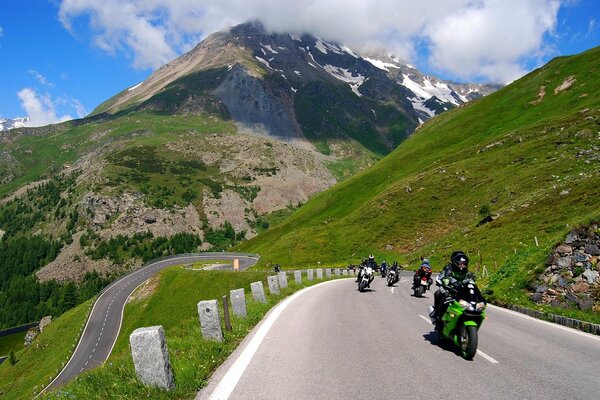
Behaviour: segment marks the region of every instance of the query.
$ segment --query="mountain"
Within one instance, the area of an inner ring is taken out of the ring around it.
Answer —
[[[504,302],[513,303],[524,298],[523,290],[547,268],[546,261],[555,243],[563,242],[570,229],[600,220],[596,190],[600,185],[600,147],[598,142],[600,129],[600,77],[595,71],[600,70],[600,46],[578,55],[557,58],[504,88],[476,102],[447,112],[429,121],[391,153],[372,167],[314,197],[281,224],[239,246],[240,250],[263,254],[261,265],[278,263],[284,266],[310,266],[319,263],[355,263],[372,252],[379,261],[397,259],[408,268],[415,266],[421,256],[429,256],[437,270],[442,267],[453,250],[462,249],[471,257],[472,267],[486,283],[488,274]],[[582,277],[562,276],[570,282]]]
[[[29,121],[29,117],[18,117],[20,118],[10,119],[6,118],[4,119],[0,119],[0,132],[5,131],[10,129],[24,127]]]
[[[356,142],[379,155],[387,154],[408,136],[419,124],[440,113],[497,90],[499,85],[462,85],[425,76],[413,67],[389,55],[362,56],[344,46],[324,41],[309,34],[299,35],[268,33],[259,22],[251,22],[211,35],[185,55],[165,65],[146,80],[120,93],[98,107],[93,114],[113,113],[134,108],[158,112],[192,114],[210,112],[235,121],[239,131],[269,136],[292,142],[309,141],[325,154],[336,153],[335,147],[341,142]]]

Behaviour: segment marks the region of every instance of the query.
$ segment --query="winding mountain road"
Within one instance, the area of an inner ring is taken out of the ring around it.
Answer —
[[[427,292],[423,298],[411,297],[411,277],[404,275],[395,288],[386,287],[384,278],[376,277],[370,292],[358,293],[353,279],[344,279],[331,281],[305,289],[274,308],[252,332],[213,377],[206,388],[199,393],[195,400],[257,399],[390,399],[394,398],[495,399],[598,399],[600,391],[600,337],[584,333],[493,306],[488,306],[487,319],[480,330],[478,353],[472,361],[463,360],[451,347],[441,347],[427,315],[427,307],[433,302],[433,292]]]
[[[45,390],[57,387],[69,381],[85,370],[95,367],[104,363],[110,354],[120,331],[124,307],[128,298],[135,289],[164,268],[175,265],[205,260],[230,260],[239,259],[241,269],[247,269],[258,261],[258,255],[243,253],[200,253],[175,256],[151,263],[121,278],[105,288],[94,304],[83,333],[71,358],[64,368]]]

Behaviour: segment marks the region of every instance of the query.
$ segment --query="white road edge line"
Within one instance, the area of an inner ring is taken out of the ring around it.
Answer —
[[[597,336],[589,333],[583,332],[573,328],[571,328],[554,323],[542,320],[511,310],[489,304],[488,303],[488,308],[492,307],[491,308],[511,314],[515,316],[539,322],[540,323],[548,325],[553,327],[559,329],[575,334],[596,340],[600,340],[600,336]]]
[[[254,336],[220,381],[213,392],[209,395],[209,400],[227,400],[235,388],[257,350],[269,331],[280,315],[288,305],[298,297],[306,292],[322,285],[334,282],[343,282],[346,280],[340,279],[335,279],[302,289],[286,299],[275,308],[269,316],[262,324]]]
[[[483,352],[479,350],[476,352],[491,363],[496,364],[500,363],[492,357]],[[427,322],[427,323],[431,324],[431,319],[421,315],[418,316]]]
[[[394,294],[394,289],[396,288],[392,287],[391,289],[391,293]]]

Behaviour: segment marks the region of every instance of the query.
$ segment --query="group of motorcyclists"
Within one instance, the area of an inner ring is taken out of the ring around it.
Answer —
[[[469,260],[466,254],[462,251],[454,251],[451,255],[450,260],[436,278],[436,285],[439,287],[434,294],[434,301],[433,310],[430,314],[433,324],[439,329],[439,322],[447,307],[448,302],[446,300],[451,294],[457,284],[461,283],[468,278],[474,279],[473,275],[468,270],[468,264]],[[411,289],[417,289],[421,284],[424,290],[429,290],[433,280],[431,277],[432,271],[429,259],[421,257],[419,266],[415,271],[413,278],[413,284]],[[374,271],[381,271],[381,276],[385,277],[388,272],[386,260],[379,265],[375,262],[375,258],[372,254],[361,261],[357,278],[355,282],[360,283],[366,268],[369,267]],[[400,267],[395,260],[388,271],[394,271],[395,279],[391,284],[399,282],[399,271]],[[370,275],[367,286],[368,288],[374,279],[374,274]]]

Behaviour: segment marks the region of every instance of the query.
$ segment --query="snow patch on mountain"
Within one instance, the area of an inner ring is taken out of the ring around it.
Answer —
[[[451,103],[457,106],[459,105],[458,101],[453,95],[454,91],[449,88],[447,84],[438,81],[438,82],[433,83],[426,76],[423,81],[423,85],[420,85],[416,82],[410,79],[410,78],[407,74],[403,74],[403,80],[401,84],[409,89],[416,95],[424,100],[427,100],[434,96],[443,101]]]
[[[261,63],[271,70],[279,72],[283,72],[284,71],[271,67],[269,61],[266,60],[260,57],[256,56],[254,57]],[[272,57],[271,60],[273,60]]]
[[[130,91],[134,90],[140,86],[145,82],[143,81],[138,84],[134,86],[129,88],[128,91]]]
[[[379,60],[366,57],[363,58],[377,68],[389,72],[389,68],[393,68],[400,69],[400,67],[396,65],[391,63],[387,63]]]
[[[272,53],[275,54],[279,54],[278,52],[273,49],[272,48],[270,45],[265,45],[261,43],[259,44],[264,48],[268,50]]]
[[[365,82],[365,77],[359,74],[357,76],[353,76],[351,72],[347,69],[342,68],[331,65],[325,65],[323,68],[330,74],[336,78],[349,84],[353,92],[359,96],[363,96],[358,92],[358,88]]]
[[[29,117],[19,117],[17,118],[11,119],[7,118],[3,119],[0,119],[0,131],[6,131],[10,129],[17,128],[25,127],[29,122],[30,121]]]

